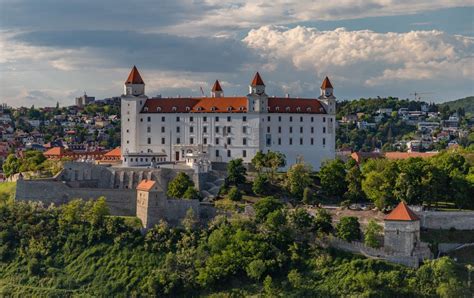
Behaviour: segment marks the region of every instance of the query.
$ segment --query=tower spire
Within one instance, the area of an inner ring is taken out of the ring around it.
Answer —
[[[251,86],[265,86],[265,85],[259,73],[260,72],[256,72],[256,73],[253,80],[252,79]]]
[[[136,66],[134,65],[125,83],[126,84],[145,84]]]
[[[211,93],[211,97],[221,97],[223,92],[223,90],[218,80],[216,80],[212,88]]]

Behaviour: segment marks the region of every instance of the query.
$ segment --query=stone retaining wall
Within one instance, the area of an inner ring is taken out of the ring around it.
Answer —
[[[420,218],[421,227],[428,229],[449,229],[454,228],[458,230],[474,230],[474,211],[422,211],[416,213]]]

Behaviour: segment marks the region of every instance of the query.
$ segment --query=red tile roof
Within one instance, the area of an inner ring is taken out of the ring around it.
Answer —
[[[315,99],[301,98],[293,98],[270,97],[268,100],[269,113],[302,113],[321,114],[325,114],[326,112],[324,108],[321,104],[319,100]]]
[[[405,221],[416,221],[420,219],[406,204],[406,203],[402,201],[398,205],[395,209],[394,209],[386,216],[384,220]]]
[[[203,98],[153,98],[146,101],[142,111],[144,113],[205,113],[242,113],[247,111],[247,97],[225,97],[219,98],[205,97]]]
[[[261,77],[258,72],[257,72],[254,77],[254,78],[251,83],[251,86],[265,86],[265,85]]]
[[[152,180],[144,179],[138,184],[137,189],[138,190],[145,191],[149,191],[153,188],[156,183],[156,182]]]
[[[126,84],[144,84],[144,82],[141,77],[141,76],[136,67],[137,66],[133,66],[133,67],[125,83]]]
[[[212,91],[213,92],[219,91],[223,91],[218,80],[216,80],[213,86]]]
[[[321,86],[321,90],[322,89],[332,88],[333,90],[333,87],[328,77],[326,76]]]
[[[48,156],[60,156],[64,155],[65,149],[61,147],[54,147],[44,152],[43,155]]]
[[[116,157],[120,158],[121,156],[121,151],[120,147],[118,147],[116,148],[111,150],[105,154],[104,153],[104,157]]]
[[[433,152],[385,152],[385,157],[388,159],[406,159],[414,157],[429,158],[434,156],[439,153]]]

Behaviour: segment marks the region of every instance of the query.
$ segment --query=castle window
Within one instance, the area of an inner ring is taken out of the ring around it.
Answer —
[[[281,133],[282,129],[280,125],[278,128],[278,133]]]
[[[293,141],[292,143],[292,138],[289,138],[289,145],[292,145]]]
[[[147,128],[147,132],[150,133],[151,132],[151,128],[149,125]],[[128,133],[128,130],[127,131]]]
[[[247,157],[247,153],[246,150],[243,150],[242,153],[242,155],[244,158]]]
[[[280,109],[280,107],[278,106],[274,109],[277,111],[281,110]]]
[[[244,126],[242,128],[242,133],[246,134],[247,132],[247,128],[248,127]]]
[[[270,122],[271,122],[271,116],[267,116],[267,121]]]
[[[148,107],[144,107],[144,112],[148,112]]]
[[[190,133],[193,133],[194,132],[194,128],[195,127],[191,126],[189,128]]]
[[[179,144],[180,144],[180,140],[179,136],[176,140],[176,143]]]
[[[300,122],[303,122],[303,117],[301,115],[300,120]]]
[[[207,143],[207,138],[203,138],[203,144],[206,145]]]
[[[162,122],[165,122],[165,117],[163,115],[162,120]]]
[[[326,127],[323,127],[323,133],[326,133]]]
[[[309,107],[307,107],[306,110],[307,112],[311,112],[311,108]]]
[[[178,127],[180,126],[176,127],[176,132],[179,133],[180,133],[180,127]]]
[[[231,128],[229,125],[227,128],[227,133],[231,133]]]
[[[311,127],[311,132],[313,135],[314,131],[314,127]]]
[[[198,111],[202,111],[204,109],[201,107],[202,106],[198,107]]]
[[[323,117],[323,123],[327,122],[326,121],[326,117]]]
[[[300,133],[303,133],[303,127],[300,127]]]
[[[311,122],[314,122],[314,117],[311,117]]]
[[[178,117],[180,116],[176,117],[176,122],[180,122],[180,117]]]
[[[296,109],[297,112],[300,112],[301,110],[300,106],[299,108],[298,106]]]
[[[290,107],[286,107],[285,109],[288,113],[290,111]]]
[[[281,145],[281,138],[278,138],[278,145]]]
[[[227,118],[227,122],[231,122],[231,117],[229,115]]]
[[[129,133],[129,129],[127,129],[126,132]]]
[[[188,106],[184,109],[188,112],[190,111],[190,107]]]
[[[176,112],[177,111],[177,107],[173,106],[172,108],[172,112]]]
[[[227,150],[227,157],[231,157],[231,150]]]
[[[291,115],[289,118],[290,123],[291,122],[293,121],[293,117]]]
[[[207,122],[207,117],[203,117],[203,121],[206,122]]]
[[[156,111],[157,109],[157,112],[161,112],[161,107],[157,107]]]
[[[230,145],[231,145],[231,138],[227,138],[227,144]]]
[[[216,157],[219,157],[219,150],[216,150],[215,153]]]
[[[215,138],[215,145],[219,145],[219,138]]]
[[[219,133],[219,128],[217,125],[215,128],[215,132],[218,133]]]
[[[164,133],[165,133],[165,128],[163,125],[161,128],[161,132]]]
[[[270,111],[270,107],[268,105],[266,109],[267,109],[267,113],[268,112]]]
[[[204,126],[203,129],[203,133],[207,133],[207,126]]]
[[[165,138],[162,138],[161,140],[161,144],[165,144]]]
[[[195,119],[191,116],[190,118],[190,122],[193,122],[194,120]]]
[[[313,145],[314,145],[314,140],[312,137],[310,140],[310,144]]]
[[[292,127],[289,127],[289,133],[292,133],[293,131]]]
[[[300,138],[300,145],[303,145],[303,138]]]
[[[245,122],[247,121],[247,117],[245,116],[243,116],[242,121]]]
[[[245,138],[243,138],[243,145],[247,145],[247,139]]]
[[[228,112],[232,111],[232,107],[229,106],[227,109],[227,111],[230,111]]]
[[[268,125],[267,129],[267,133],[270,133],[270,127]]]
[[[192,144],[194,143],[194,141],[193,137],[190,137],[189,143]]]
[[[218,122],[219,122],[219,117],[215,117],[215,121]]]
[[[213,106],[212,108],[211,106],[211,111],[215,111],[216,109],[217,108]]]
[[[326,144],[326,139],[324,138],[322,139],[323,143],[322,141],[324,147]]]
[[[242,106],[238,109],[241,111],[245,110],[244,109],[244,107]]]

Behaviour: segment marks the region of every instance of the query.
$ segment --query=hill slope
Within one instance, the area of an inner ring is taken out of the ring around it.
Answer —
[[[447,102],[440,104],[440,107],[449,106],[450,110],[457,110],[458,108],[462,108],[464,109],[466,113],[474,113],[474,96],[471,96],[452,101]]]

